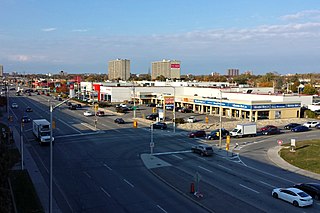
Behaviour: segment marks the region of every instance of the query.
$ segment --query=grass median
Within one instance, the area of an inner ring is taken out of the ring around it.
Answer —
[[[280,151],[280,155],[284,160],[293,165],[299,168],[320,174],[320,140],[318,139],[314,139],[316,140],[312,140],[302,141],[296,142],[296,145],[295,152],[291,152],[289,148],[282,148]],[[288,145],[283,145],[286,146]]]

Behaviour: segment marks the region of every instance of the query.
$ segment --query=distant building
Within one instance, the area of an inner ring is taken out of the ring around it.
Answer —
[[[117,59],[115,60],[109,61],[108,66],[108,76],[109,80],[117,80],[115,79],[128,80],[130,77],[130,60],[126,59]]]
[[[228,69],[227,72],[227,76],[238,76],[239,74],[239,69]]]
[[[0,65],[0,77],[3,77],[3,65]]]
[[[247,71],[246,71],[242,74],[249,75],[253,75],[253,72],[249,70]]]
[[[163,61],[152,62],[152,74],[151,76],[152,80],[156,79],[157,77],[162,75],[163,76],[166,78],[175,79],[173,78],[180,79],[180,68],[181,62],[176,60],[161,60]]]

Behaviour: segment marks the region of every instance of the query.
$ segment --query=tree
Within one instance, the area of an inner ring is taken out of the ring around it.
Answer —
[[[162,81],[166,81],[166,77],[165,77],[162,75],[159,76],[158,77],[157,75],[156,80]]]
[[[302,93],[304,94],[311,95],[317,94],[317,91],[315,87],[314,87],[310,84],[306,85],[305,85]]]

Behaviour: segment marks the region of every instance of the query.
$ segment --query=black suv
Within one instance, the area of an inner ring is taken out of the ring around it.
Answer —
[[[211,131],[211,133],[207,135],[207,139],[212,140],[220,139],[219,133],[220,135],[220,129],[216,129],[216,130]],[[222,138],[225,138],[228,134],[229,136],[229,131],[223,128],[222,127],[221,132]]]
[[[166,123],[161,122],[157,122],[153,124],[152,125],[154,129],[167,129],[167,127]]]
[[[155,114],[150,114],[146,116],[146,119],[151,120],[156,120],[159,115],[157,113]]]

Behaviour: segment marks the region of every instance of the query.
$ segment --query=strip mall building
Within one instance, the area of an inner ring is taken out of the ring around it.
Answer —
[[[242,119],[253,121],[264,119],[272,119],[300,118],[301,107],[312,104],[312,96],[284,94],[274,94],[273,88],[232,88],[227,85],[219,85],[209,86],[189,85],[181,84],[181,82],[171,82],[168,86],[168,82],[162,82],[166,85],[148,85],[144,83],[137,83],[133,86],[132,84],[128,83],[120,85],[119,83],[101,83],[81,82],[81,89],[83,96],[89,97],[93,96],[100,101],[108,101],[112,103],[117,103],[135,100],[142,104],[151,103],[162,104],[164,109],[173,105],[172,101],[166,100],[174,100],[175,107],[187,107],[193,109],[193,111],[201,114],[218,115],[221,107],[222,116],[231,118]],[[221,86],[225,87],[220,89]]]

